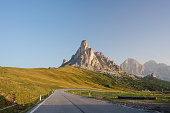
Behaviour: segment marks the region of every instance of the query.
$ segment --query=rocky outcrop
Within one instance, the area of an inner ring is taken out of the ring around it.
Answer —
[[[106,57],[100,52],[96,52],[94,53],[92,48],[89,46],[88,45],[86,40],[83,40],[80,47],[77,51],[76,54],[72,56],[72,57],[69,61],[65,60],[63,62],[62,66],[67,65],[75,66],[81,68],[87,69],[90,70],[97,71],[105,73],[113,74],[117,74],[122,72],[122,69],[112,61],[110,60]]]
[[[116,65],[113,61],[110,60],[106,57],[100,52],[95,52],[95,54],[98,60],[99,61],[102,68],[101,67],[101,72],[105,72],[106,71],[110,73],[112,73],[114,71],[115,72],[119,72],[123,70],[119,67],[121,66]]]
[[[154,73],[152,73],[148,75],[145,77],[157,78],[157,75]]]
[[[92,70],[100,70],[101,68],[101,66],[97,58],[94,53],[92,48],[88,46],[87,41],[85,40],[83,40],[80,47],[77,51],[75,55],[72,56],[71,60],[70,60],[62,65],[70,65],[75,66],[81,68]]]
[[[131,58],[129,58],[126,60],[120,65],[123,70],[129,73],[137,75],[144,75],[145,73],[145,67],[137,61]]]
[[[64,59],[63,58],[63,62],[62,65],[66,64],[67,62],[68,64],[68,60]]]

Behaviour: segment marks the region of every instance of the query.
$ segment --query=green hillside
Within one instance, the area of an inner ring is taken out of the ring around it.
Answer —
[[[2,108],[11,104],[10,101],[15,102],[21,105],[24,105],[29,103],[29,98],[30,96],[30,101],[33,102],[39,98],[40,94],[42,95],[42,96],[47,94],[51,91],[56,89],[71,88],[93,89],[103,90],[116,91],[124,92],[122,91],[144,90],[160,90],[163,88],[170,89],[170,82],[167,82],[156,79],[156,80],[151,79],[147,78],[138,78],[134,79],[126,76],[119,77],[110,75],[104,75],[100,73],[96,72],[89,71],[84,69],[77,68],[70,66],[66,66],[59,68],[55,69],[39,68],[30,69],[16,68],[4,67],[0,67],[0,104],[0,108]]]
[[[120,87],[122,88],[121,91],[123,89],[128,90],[128,89],[140,91],[144,90],[155,91],[162,91],[162,89],[168,91],[170,91],[170,82],[168,81],[161,80],[156,78],[150,77],[146,77],[148,76],[141,78],[142,77],[137,77],[137,75],[135,79],[125,75],[123,76],[116,76],[110,75],[105,74],[105,76],[107,76],[112,79],[112,83],[109,85],[113,84],[112,85],[111,89],[113,86],[113,88],[117,87],[115,88],[120,89]]]

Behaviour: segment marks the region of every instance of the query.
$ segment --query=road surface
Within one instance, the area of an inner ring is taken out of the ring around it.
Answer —
[[[65,90],[56,90],[53,94],[44,101],[37,106],[33,108],[33,109],[26,113],[149,113],[149,112],[142,110],[131,108],[120,106],[114,105],[105,101],[98,100],[85,97],[69,94],[65,92],[63,91]]]

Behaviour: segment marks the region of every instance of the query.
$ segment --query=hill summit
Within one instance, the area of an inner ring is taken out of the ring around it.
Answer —
[[[86,40],[83,40],[81,43],[81,45],[75,54],[76,55],[72,55],[72,57],[69,61],[64,59],[63,62],[64,63],[60,66],[69,65],[81,68],[90,70],[94,71],[98,71],[104,73],[115,74],[117,74],[124,71],[120,68],[121,67],[117,65],[112,61],[110,60],[106,57],[100,52],[94,52],[92,48],[89,46],[88,45]]]
[[[120,65],[122,69],[128,73],[133,74],[144,77],[145,76],[149,75],[153,73],[155,73],[157,78],[168,81],[170,81],[170,66],[167,65],[163,63],[157,63],[156,61],[152,60],[149,61],[143,64],[143,65],[139,63],[139,62],[134,59],[130,58],[129,58],[126,60]]]

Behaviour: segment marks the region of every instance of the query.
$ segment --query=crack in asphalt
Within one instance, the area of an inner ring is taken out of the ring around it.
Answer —
[[[64,95],[62,93],[62,97],[63,96],[70,102],[78,109],[83,113],[85,113],[82,109],[75,104]]]

